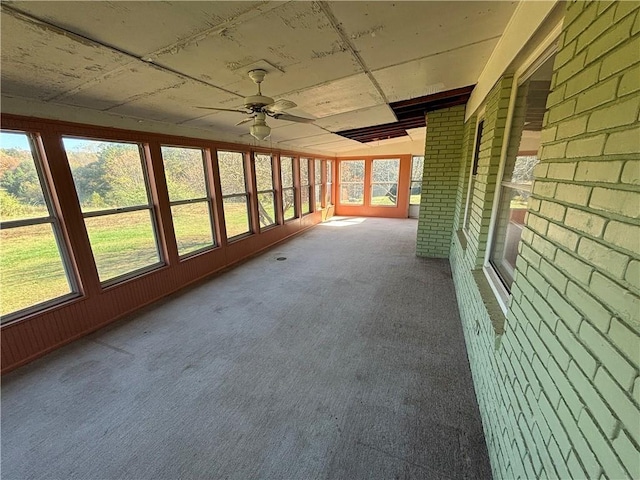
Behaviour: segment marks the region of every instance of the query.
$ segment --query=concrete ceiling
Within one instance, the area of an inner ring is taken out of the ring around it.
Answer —
[[[135,118],[216,131],[241,143],[256,143],[248,134],[248,124],[237,127],[241,114],[209,112],[197,106],[241,108],[244,96],[255,94],[256,88],[246,73],[255,67],[268,70],[262,93],[275,98],[288,98],[299,105],[292,114],[317,118],[316,123],[308,125],[269,119],[273,134],[267,144],[282,147],[291,146],[329,153],[342,153],[367,146],[331,133],[333,132],[393,122],[396,117],[387,104],[474,84],[514,11],[517,2],[498,1],[494,2],[387,2],[253,2],[120,2],[3,1],[1,22],[1,90],[4,97],[33,99],[50,104],[73,106]]]

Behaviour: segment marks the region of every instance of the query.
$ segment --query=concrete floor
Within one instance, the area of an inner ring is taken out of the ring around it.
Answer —
[[[368,219],[341,219],[324,224],[232,270],[148,308],[130,318],[72,344],[2,378],[2,479],[192,479],[490,479],[490,469],[447,260],[420,259],[415,256],[416,220]]]

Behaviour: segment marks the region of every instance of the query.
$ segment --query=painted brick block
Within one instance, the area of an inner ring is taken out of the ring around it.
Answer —
[[[581,339],[588,345],[590,349],[599,359],[602,364],[614,377],[619,384],[626,390],[630,388],[637,374],[637,370],[621,355],[620,355],[602,335],[587,322],[582,322],[579,334]]]
[[[615,479],[621,479],[628,478],[628,474],[618,459],[613,450],[611,445],[599,430],[588,412],[585,409],[579,417],[578,425],[584,433],[604,471],[608,478]]]
[[[597,389],[622,423],[624,428],[636,442],[640,443],[640,411],[637,405],[634,405],[627,395],[607,372],[604,368],[600,367],[597,372],[594,381]]]
[[[578,253],[581,257],[595,265],[604,271],[618,278],[622,278],[627,264],[629,260],[628,256],[620,253],[602,244],[587,238],[581,238],[578,249]]]

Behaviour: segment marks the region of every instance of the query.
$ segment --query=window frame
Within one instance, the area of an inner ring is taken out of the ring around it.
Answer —
[[[89,240],[91,252],[98,275],[99,284],[103,290],[164,267],[168,264],[162,242],[158,219],[157,206],[154,201],[152,191],[151,178],[152,172],[150,168],[149,143],[135,140],[124,140],[109,137],[103,138],[62,133],[60,137],[63,153],[67,156],[67,152],[64,143],[64,138],[109,143],[115,143],[135,145],[138,147],[139,156],[145,187],[147,202],[146,206],[139,205],[124,207],[119,207],[87,212],[83,212],[80,207],[84,229],[89,233],[84,219],[147,210],[149,214],[158,258],[157,262],[103,281],[99,280],[99,272],[93,248]],[[73,183],[77,193],[74,177]]]
[[[400,177],[401,159],[399,158],[379,157],[381,158],[372,158],[370,161],[370,170],[371,168],[369,187],[369,206],[375,208],[398,208],[398,189],[400,182]],[[394,184],[391,182],[378,182],[374,181],[374,170],[375,162],[380,162],[382,161],[397,161],[397,175],[395,184],[396,188],[395,202],[389,205],[379,204],[373,204],[373,190],[376,185]]]
[[[505,169],[510,140],[514,114],[518,92],[522,85],[552,56],[557,52],[557,32],[554,32],[539,46],[515,72],[510,93],[509,105],[503,137],[499,166],[497,174],[487,241],[482,270],[504,314],[507,315],[511,293],[494,267],[491,263],[491,255],[495,240],[498,216]]]
[[[420,206],[420,202],[416,204],[411,204],[411,198],[414,184],[418,182],[421,188],[422,186],[424,171],[424,155],[417,155],[411,154],[411,165],[409,187],[409,206]],[[415,180],[413,176],[413,167],[415,158],[422,158],[423,162],[423,171],[421,172],[421,176],[419,180]]]
[[[463,233],[469,238],[469,222],[471,214],[471,208],[473,200],[474,187],[477,179],[477,172],[481,145],[484,128],[485,114],[485,109],[484,105],[478,114],[475,128],[474,141],[474,149],[469,172],[469,176],[467,184],[467,190],[462,228]]]
[[[175,206],[199,203],[207,203],[208,207],[210,226],[213,244],[189,252],[181,255],[177,249],[179,261],[186,260],[199,254],[219,247],[219,240],[216,235],[215,220],[214,212],[215,208],[213,194],[213,189],[210,184],[209,179],[210,177],[209,164],[206,153],[204,148],[181,145],[160,144],[160,151],[162,159],[162,165],[165,177],[165,184],[167,188],[167,193],[169,201],[169,210],[173,223],[173,211],[171,207]],[[172,201],[170,196],[169,187],[166,181],[166,170],[164,162],[163,147],[172,148],[179,148],[193,150],[200,150],[202,158],[204,181],[206,197],[183,200]],[[172,226],[174,237],[176,237],[175,225]]]
[[[366,158],[354,158],[352,159],[340,159],[338,163],[339,167],[338,172],[339,187],[338,198],[340,205],[350,207],[363,207],[367,206],[367,199],[366,186],[367,176],[368,162]],[[342,177],[342,169],[345,162],[362,162],[363,168],[363,172],[362,181],[355,182],[349,181],[345,182]],[[344,185],[362,185],[362,202],[358,203],[344,203],[342,197],[342,193]]]
[[[312,177],[315,171],[314,168],[313,159],[309,157],[299,157],[300,187],[300,193],[301,197],[300,206],[300,212],[301,218],[314,212],[314,200],[313,193],[314,195],[313,185],[311,182]],[[305,188],[308,193],[308,200],[309,210],[306,212],[302,210],[303,203],[302,200],[302,193]],[[306,160],[307,166],[307,172],[306,179],[304,179],[302,173],[302,162]],[[306,180],[306,184],[302,182]]]
[[[272,223],[263,227],[260,222],[260,218],[258,218],[258,226],[261,231],[267,230],[278,225],[277,205],[276,194],[277,194],[275,180],[274,155],[273,153],[256,152],[252,152],[253,163],[252,161],[253,175],[256,180],[256,193],[255,191],[256,204],[258,211],[258,217],[259,215],[260,202],[259,195],[265,193],[271,193],[273,200],[274,216],[273,223]],[[272,189],[268,190],[258,190],[257,174],[256,169],[255,162],[258,155],[268,156],[270,158],[271,174],[271,185]]]
[[[1,128],[2,132],[25,135],[29,144],[34,165],[41,189],[48,215],[47,217],[4,221],[0,221],[0,230],[50,224],[65,275],[69,286],[70,292],[0,316],[0,325],[6,325],[14,321],[83,296],[83,293],[77,272],[74,267],[73,256],[60,220],[62,216],[57,204],[54,200],[51,176],[48,172],[47,158],[42,142],[41,133],[33,130],[21,130],[9,128]]]
[[[232,243],[250,236],[254,234],[253,218],[251,202],[251,191],[249,187],[249,181],[247,165],[247,161],[249,157],[249,152],[241,150],[223,149],[215,149],[215,167],[217,168],[220,181],[220,199],[224,221],[224,235],[227,243]],[[242,155],[242,161],[245,193],[223,194],[222,179],[220,173],[220,161],[219,152],[228,153],[237,153]],[[238,198],[245,197],[245,202],[247,210],[248,231],[229,237],[228,234],[226,213],[224,209],[224,200],[228,198]]]
[[[298,210],[298,202],[296,188],[296,174],[295,163],[296,161],[294,156],[281,155],[279,157],[281,195],[282,203],[282,214],[283,222],[286,223],[294,220],[299,217]],[[285,202],[285,191],[291,191],[293,200],[293,216],[289,218],[286,217],[284,208]],[[282,169],[283,159],[290,162],[291,170],[291,177],[292,181],[290,186],[285,187],[283,180],[283,167]]]
[[[314,163],[314,172],[313,176],[314,182],[313,186],[314,192],[314,211],[319,211],[323,209],[323,196],[322,192],[323,184],[323,174],[322,159],[315,158],[313,161]],[[317,178],[319,173],[319,179]]]
[[[325,206],[327,207],[333,205],[333,187],[332,189],[333,183],[333,160],[326,160],[325,163]]]

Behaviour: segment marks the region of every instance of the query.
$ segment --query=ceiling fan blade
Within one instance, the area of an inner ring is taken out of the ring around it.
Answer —
[[[245,114],[250,113],[244,110],[230,109],[211,107],[209,107],[199,106],[195,108],[210,110],[218,111],[233,112],[241,113]]]
[[[306,118],[288,114],[284,113],[277,113],[271,116],[276,119],[301,123],[312,123],[316,120],[314,119]]]
[[[248,117],[244,119],[235,124],[235,126],[238,126],[243,124],[254,120],[254,117]]]
[[[263,107],[264,110],[270,113],[276,113],[284,111],[298,106],[292,101],[283,99],[280,99],[272,103]]]

